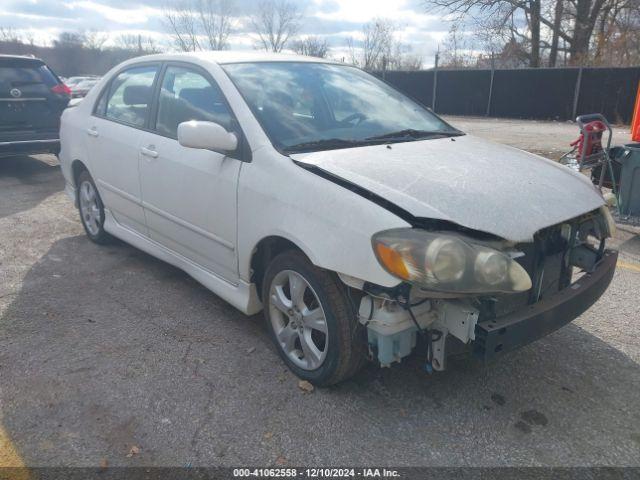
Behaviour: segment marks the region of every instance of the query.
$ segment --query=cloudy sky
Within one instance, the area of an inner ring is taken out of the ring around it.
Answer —
[[[141,34],[154,37],[159,43],[168,43],[162,5],[170,5],[171,1],[136,0],[0,0],[0,27],[10,28],[41,43],[49,42],[63,31],[91,31],[108,32],[112,40],[122,34]],[[334,57],[346,56],[346,42],[349,37],[359,38],[363,24],[377,17],[393,20],[399,28],[398,37],[404,44],[409,45],[413,53],[422,57],[426,67],[432,65],[438,44],[446,35],[450,25],[439,16],[426,13],[421,0],[293,0],[304,12],[305,16],[300,35],[315,35],[327,38]],[[232,48],[246,49],[254,47],[255,41],[250,31],[241,28],[230,40]],[[257,2],[253,0],[235,0],[239,25],[247,25],[246,16],[254,10]]]

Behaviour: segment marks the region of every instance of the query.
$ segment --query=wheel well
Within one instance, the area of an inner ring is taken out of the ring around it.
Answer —
[[[271,260],[281,253],[288,250],[295,250],[304,254],[304,251],[294,243],[282,237],[274,236],[264,238],[260,241],[254,250],[251,261],[251,281],[256,284],[258,296],[261,297],[262,293],[262,284],[265,272]]]
[[[77,179],[81,172],[89,169],[79,160],[75,160],[72,164],[72,171],[74,184],[77,188]]]

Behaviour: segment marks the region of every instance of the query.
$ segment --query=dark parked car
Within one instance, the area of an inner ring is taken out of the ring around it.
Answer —
[[[50,68],[41,60],[29,57],[0,55],[0,156],[40,153],[58,153],[60,148],[59,137],[60,116],[70,100],[70,90]]]

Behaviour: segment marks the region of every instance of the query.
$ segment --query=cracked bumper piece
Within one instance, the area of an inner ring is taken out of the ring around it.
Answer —
[[[478,323],[475,331],[474,354],[477,358],[486,361],[504,353],[517,349],[549,334],[572,321],[592,306],[605,291],[613,278],[619,252],[607,250],[595,270],[582,276],[579,280],[550,298],[542,300],[526,308],[492,320]]]

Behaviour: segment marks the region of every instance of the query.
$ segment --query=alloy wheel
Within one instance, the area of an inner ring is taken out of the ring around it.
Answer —
[[[314,370],[320,367],[326,358],[328,349],[328,329],[325,312],[316,293],[306,279],[300,274],[292,270],[283,270],[276,275],[271,284],[269,295],[269,317],[279,346],[290,360],[298,367],[305,370]]]
[[[79,200],[80,210],[84,224],[91,235],[96,236],[100,233],[101,223],[101,214],[98,202],[98,197],[95,188],[91,182],[85,180],[81,183],[79,193]]]

